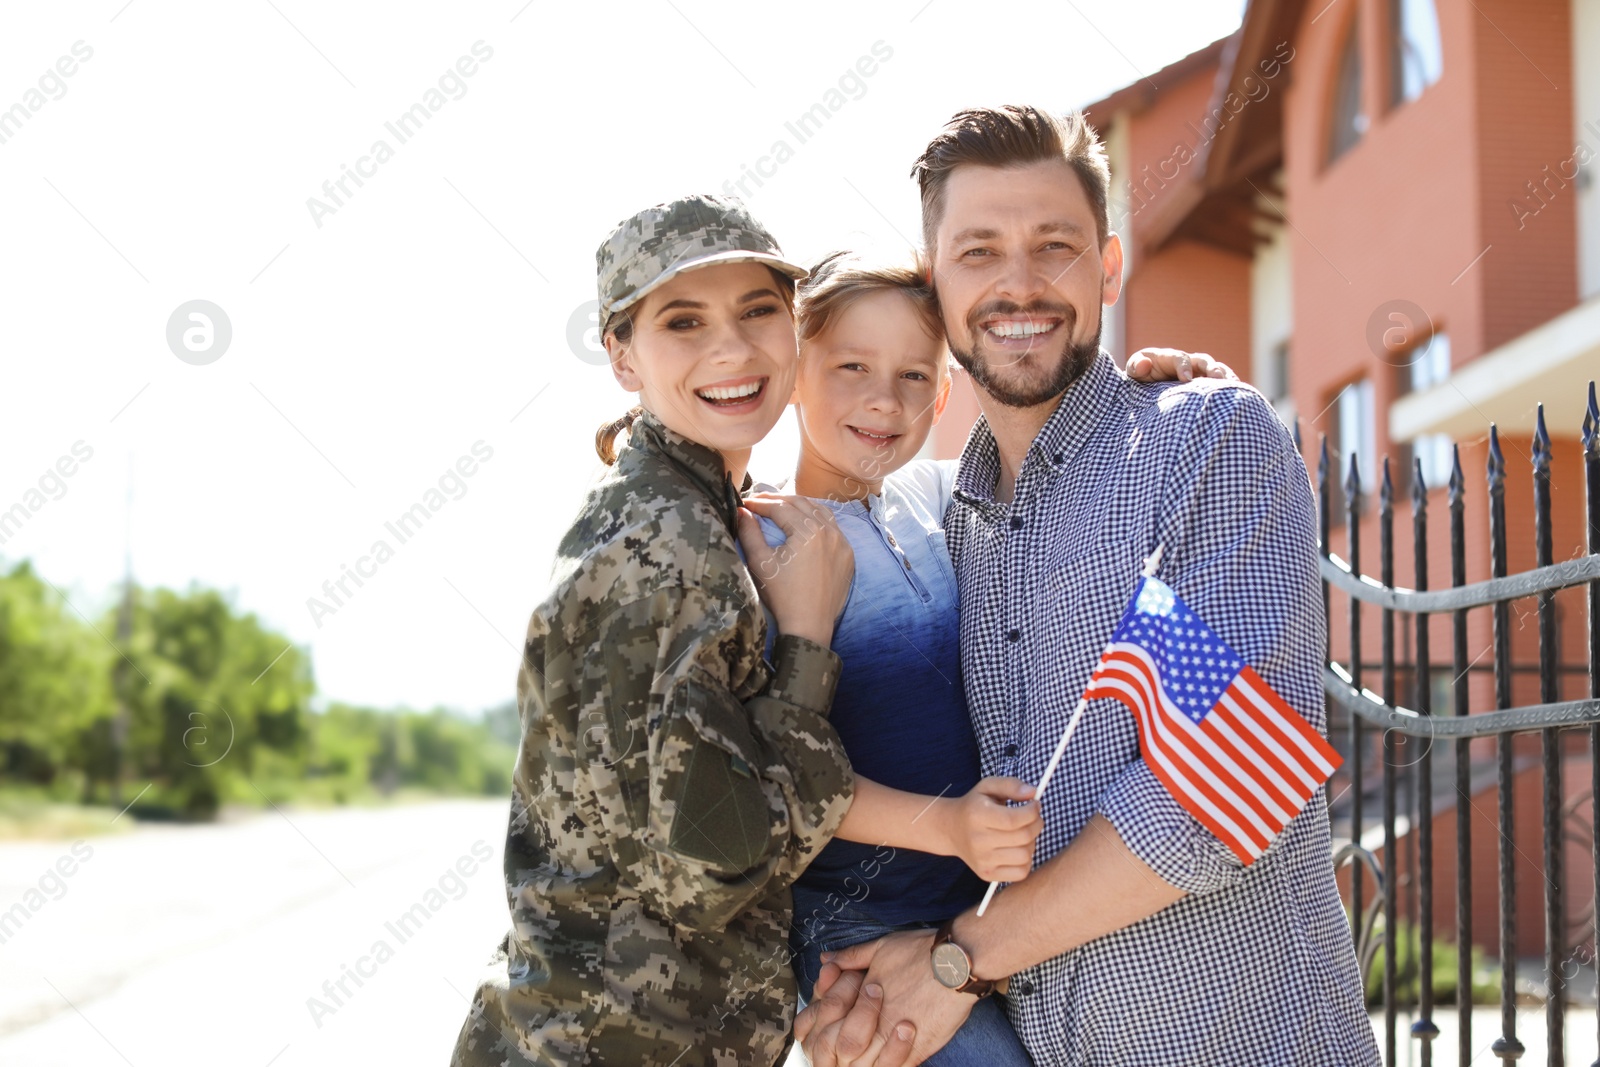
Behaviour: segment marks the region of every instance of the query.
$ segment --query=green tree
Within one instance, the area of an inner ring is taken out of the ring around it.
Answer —
[[[107,641],[79,619],[56,591],[34,573],[31,564],[25,560],[0,576],[0,779],[56,788],[75,771],[80,779],[91,757],[97,726],[103,734],[113,709],[108,669],[115,654]],[[82,783],[69,783],[75,791]]]
[[[149,800],[189,818],[209,818],[226,799],[259,802],[262,794],[275,799],[288,793],[302,773],[308,739],[309,700],[315,689],[308,657],[281,635],[265,629],[254,615],[238,616],[220,592],[195,586],[183,594],[164,589],[136,590],[128,656],[136,670],[121,675],[131,713],[128,775],[156,783]]]

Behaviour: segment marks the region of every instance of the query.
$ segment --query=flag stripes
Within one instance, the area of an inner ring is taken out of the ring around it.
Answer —
[[[1174,705],[1167,688],[1175,682],[1163,674],[1185,676],[1172,649],[1148,649],[1150,629],[1119,627],[1118,637],[1138,640],[1114,640],[1107,648],[1085,694],[1086,699],[1110,698],[1119,701],[1135,716],[1142,754],[1151,770],[1175,798],[1247,865],[1260,856],[1341,762],[1326,740],[1267,686],[1248,664],[1241,667],[1219,694],[1212,709],[1198,716]],[[1226,648],[1207,630],[1204,639]]]

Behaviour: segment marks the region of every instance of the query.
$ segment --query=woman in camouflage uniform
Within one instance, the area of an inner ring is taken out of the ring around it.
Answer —
[[[737,201],[702,195],[651,208],[623,222],[597,252],[603,334],[618,382],[643,404],[597,437],[597,449],[613,467],[589,493],[558,551],[551,588],[530,619],[517,686],[524,735],[515,772],[505,871],[513,925],[477,991],[451,1060],[458,1067],[536,1064],[775,1064],[785,1053],[796,994],[787,947],[791,882],[838,827],[853,798],[853,774],[827,717],[840,664],[828,646],[849,587],[854,559],[827,509],[798,497],[743,502],[783,527],[789,543],[771,550],[739,498],[751,447],[775,425],[791,395],[798,357],[792,311],[795,279],[805,276]],[[763,654],[766,628],[752,570],[778,625],[769,661]],[[882,1061],[904,1060],[909,1041]]]

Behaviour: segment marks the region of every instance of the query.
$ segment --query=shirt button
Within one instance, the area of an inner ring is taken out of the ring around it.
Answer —
[[[887,533],[887,539],[888,543],[892,546],[896,546],[897,544],[895,537],[892,533]]]
[[[1012,516],[1010,520],[1010,528],[1014,530],[1022,529],[1024,522],[1021,516]]]
[[[1054,462],[1058,465],[1062,463],[1064,459],[1064,453],[1058,452],[1053,457]]]
[[[1011,629],[1006,634],[1007,641],[1014,643],[1019,642],[1021,635],[1020,630],[1016,629]]]
[[[1023,979],[1016,990],[1022,995],[1025,996],[1032,995],[1034,988],[1031,980]]]
[[[1004,750],[1004,755],[1008,757],[1015,757],[1018,752],[1018,746],[1014,742],[1006,746]]]

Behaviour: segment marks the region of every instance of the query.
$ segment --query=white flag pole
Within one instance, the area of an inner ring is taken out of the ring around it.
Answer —
[[[1079,701],[1040,779],[1032,799],[1033,803],[1041,803],[1045,791],[1063,756],[1069,741],[1076,730],[1087,706],[1087,695]],[[1143,577],[1153,577],[1160,564],[1165,545],[1158,545],[1152,555],[1146,559],[1143,571]],[[977,916],[982,917],[1001,884],[997,881],[991,882],[976,912]]]

